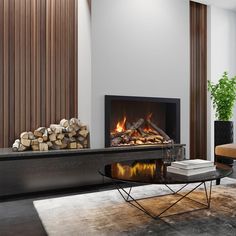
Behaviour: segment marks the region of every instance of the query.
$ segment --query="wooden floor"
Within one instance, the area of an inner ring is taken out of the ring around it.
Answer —
[[[82,194],[86,192],[101,191],[105,189],[111,188],[111,186],[105,186],[107,187],[100,188],[86,189],[78,191],[79,190],[75,190],[71,192],[63,192],[47,194],[41,195],[42,196],[33,195],[22,198],[17,199],[3,200],[0,203],[0,235],[3,236],[23,235],[26,236],[43,236],[47,235],[40,220],[36,211],[33,205],[33,201],[38,199],[42,199],[54,197],[58,197],[68,195],[81,193]],[[234,172],[231,177],[236,178],[236,163],[234,167]]]

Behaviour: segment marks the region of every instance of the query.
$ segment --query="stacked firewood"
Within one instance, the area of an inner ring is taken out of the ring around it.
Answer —
[[[87,126],[82,124],[79,120],[75,118],[71,118],[70,120],[62,119],[59,124],[51,124],[49,128],[44,127],[40,127],[33,132],[25,132],[21,133],[20,138],[16,139],[12,147],[13,151],[24,151],[28,150],[39,151],[47,151],[50,149],[58,150],[61,149],[81,149],[89,147],[89,132]]]
[[[110,138],[111,146],[119,146],[134,145],[155,144],[166,144],[173,143],[173,140],[160,128],[155,124],[148,118],[146,119],[140,118],[138,121],[131,124],[128,122],[126,122],[126,129],[120,132],[115,131],[110,133]]]

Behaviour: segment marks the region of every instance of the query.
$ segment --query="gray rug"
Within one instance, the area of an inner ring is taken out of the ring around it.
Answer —
[[[186,236],[195,235],[203,235],[208,236],[213,235],[236,236],[236,179],[225,178],[220,186],[213,186],[211,208],[167,217],[162,220],[154,220],[132,206],[125,202],[116,190],[99,192],[35,201],[34,205],[47,232],[50,236],[97,235],[169,235],[167,236],[182,235]],[[172,195],[156,198],[151,198],[140,201],[142,204],[154,213],[159,212],[178,198]],[[133,193],[135,197],[153,196],[159,194],[171,193],[164,186],[156,185],[147,185],[133,188]],[[170,214],[198,208],[199,206],[188,200],[183,200],[175,208],[167,213]],[[199,189],[190,196],[199,201],[204,201],[205,197],[203,189]]]

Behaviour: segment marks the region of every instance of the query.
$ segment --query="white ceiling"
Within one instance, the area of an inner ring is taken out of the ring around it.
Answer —
[[[193,1],[201,3],[208,5],[211,5],[231,10],[236,11],[236,0],[193,0]]]

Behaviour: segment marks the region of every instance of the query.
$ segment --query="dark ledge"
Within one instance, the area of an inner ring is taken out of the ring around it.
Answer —
[[[84,155],[91,154],[118,153],[147,151],[151,151],[158,150],[175,147],[183,147],[187,145],[183,144],[176,144],[172,145],[166,144],[162,144],[160,145],[147,145],[133,146],[119,147],[115,147],[96,149],[67,149],[61,150],[39,151],[33,151],[17,152],[13,152],[11,148],[0,148],[0,161],[12,160],[16,159],[19,160],[19,158],[24,159],[39,158],[43,158],[63,156],[76,155]]]

